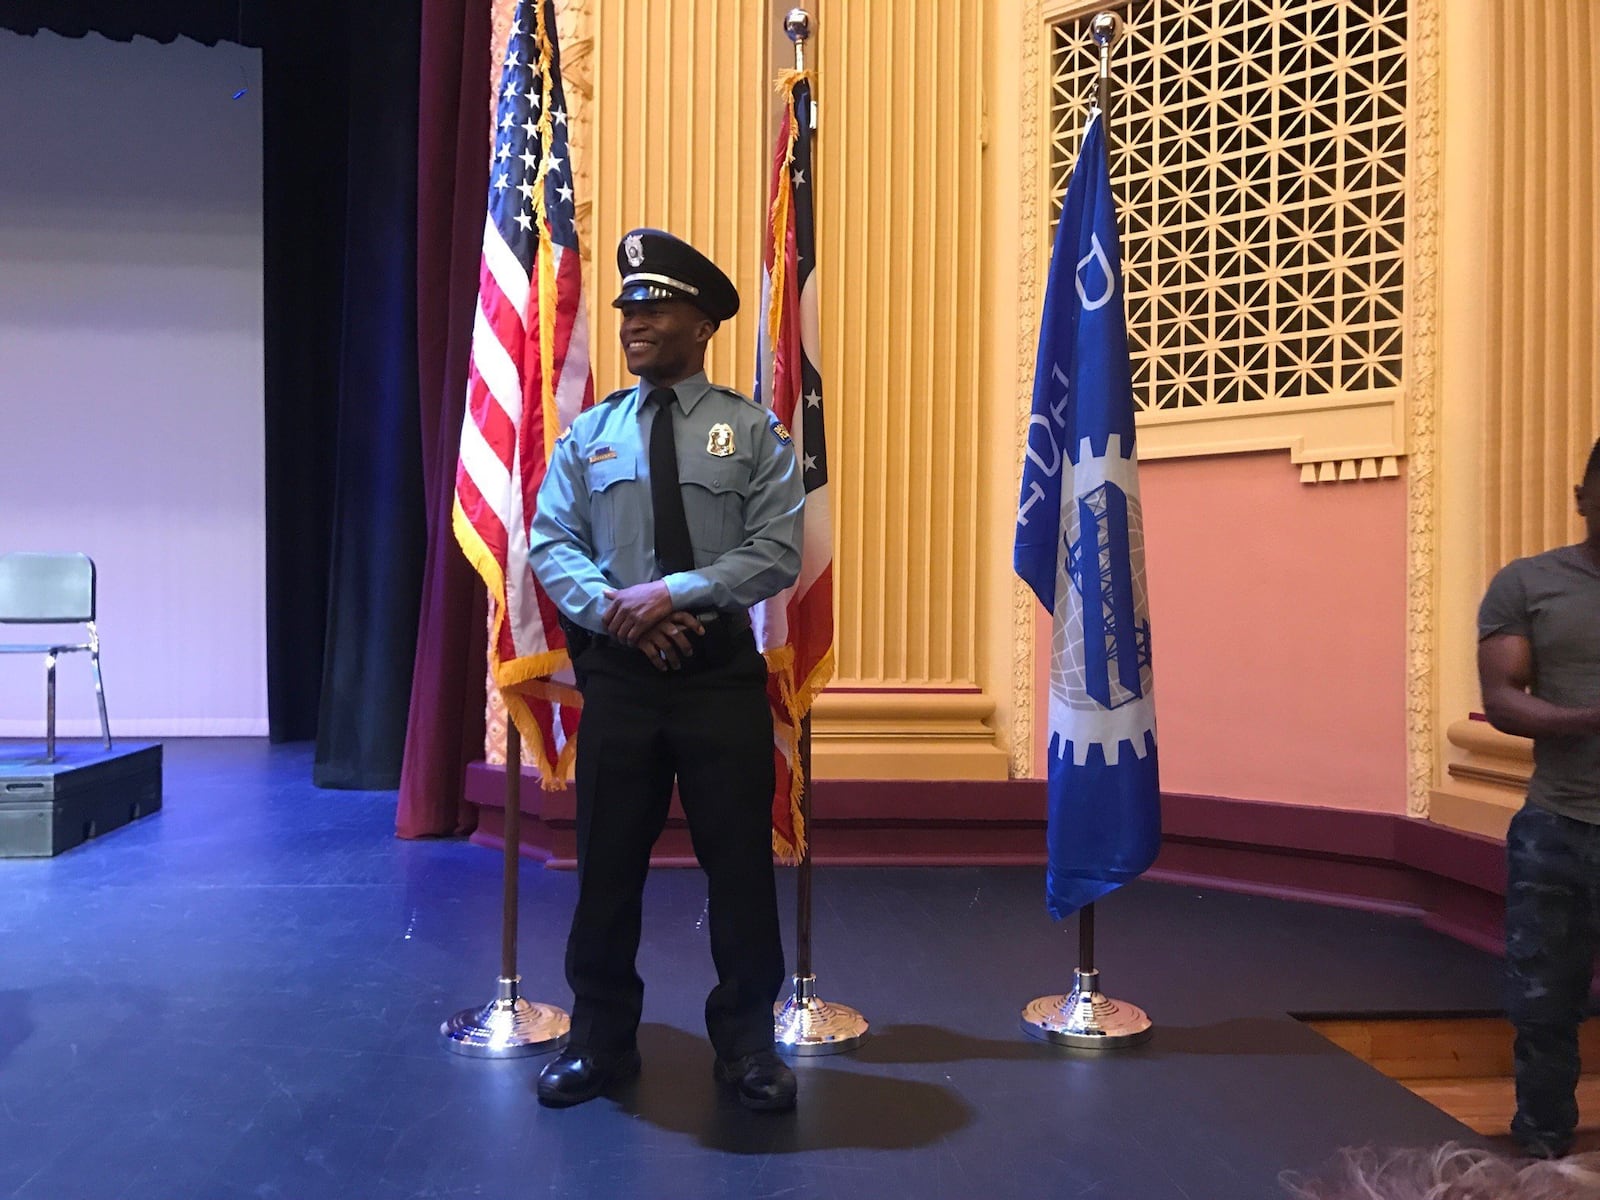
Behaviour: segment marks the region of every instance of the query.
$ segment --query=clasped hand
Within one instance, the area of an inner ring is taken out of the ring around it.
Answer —
[[[662,580],[618,590],[607,590],[603,595],[610,602],[603,615],[605,631],[616,640],[638,647],[658,671],[677,669],[693,652],[689,634],[700,635],[704,633],[703,625],[692,613],[673,609],[670,593]]]

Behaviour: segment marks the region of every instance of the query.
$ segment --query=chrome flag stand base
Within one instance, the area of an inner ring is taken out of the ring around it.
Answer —
[[[562,1048],[568,1040],[570,1019],[566,1012],[553,1006],[530,1002],[517,994],[520,977],[498,978],[497,997],[484,1007],[461,1010],[441,1025],[440,1032],[448,1049],[460,1054],[480,1058],[510,1058],[545,1053]]]
[[[846,1006],[826,1003],[815,995],[815,975],[795,975],[794,992],[784,1004],[775,1007],[775,1045],[779,1053],[788,1056],[816,1056],[847,1052],[856,1049],[868,1035],[869,1023],[859,1012]]]
[[[1062,1045],[1088,1049],[1121,1049],[1148,1040],[1153,1030],[1152,1022],[1144,1011],[1128,1003],[1107,998],[1100,991],[1098,970],[1075,970],[1075,983],[1071,994],[1039,997],[1025,1006],[1021,1013],[1021,1028],[1028,1036]]]

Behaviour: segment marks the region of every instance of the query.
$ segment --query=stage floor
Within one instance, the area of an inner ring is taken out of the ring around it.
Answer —
[[[348,1200],[489,1195],[577,1198],[933,1197],[1242,1200],[1280,1196],[1279,1171],[1317,1166],[1344,1145],[1476,1142],[1471,1132],[1301,1025],[1291,1014],[1483,1012],[1499,1004],[1496,962],[1404,919],[1158,884],[1132,885],[1100,905],[1100,957],[1108,992],[1146,1007],[1158,1024],[1152,1043],[1121,1055],[1093,1057],[1025,1040],[1016,1029],[1022,1003],[1068,985],[1075,926],[1048,920],[1040,871],[1020,868],[841,868],[818,871],[814,932],[821,994],[862,1009],[878,1034],[861,1052],[803,1064],[797,1115],[748,1115],[713,1085],[700,1008],[712,980],[700,873],[658,870],[649,885],[640,968],[647,985],[642,1078],[627,1092],[568,1111],[541,1110],[532,1095],[542,1057],[498,1064],[448,1055],[435,1030],[453,1010],[489,999],[498,967],[499,855],[464,843],[396,841],[393,793],[319,792],[310,785],[310,748],[253,741],[168,742],[164,811],[55,859],[0,862],[0,1196],[24,1200]],[[577,879],[523,864],[523,992],[567,1005],[560,955]],[[792,873],[779,879],[786,914],[792,917]]]

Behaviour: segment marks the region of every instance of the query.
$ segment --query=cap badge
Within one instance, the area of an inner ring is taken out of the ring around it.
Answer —
[[[631,233],[624,238],[624,252],[628,262],[632,267],[637,268],[642,265],[644,258],[643,240],[641,235],[637,233]]]
[[[733,431],[730,425],[726,423],[719,423],[712,426],[708,435],[707,451],[711,456],[724,457],[732,456],[735,452]]]

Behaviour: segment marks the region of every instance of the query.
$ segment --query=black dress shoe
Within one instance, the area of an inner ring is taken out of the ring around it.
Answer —
[[[741,1103],[747,1108],[757,1111],[787,1111],[795,1108],[797,1089],[796,1078],[792,1071],[773,1050],[764,1050],[736,1059],[727,1060],[719,1058],[715,1063],[714,1075],[718,1082],[735,1086]]]
[[[537,1096],[540,1103],[550,1107],[567,1107],[591,1100],[613,1085],[630,1080],[639,1074],[641,1067],[640,1056],[636,1049],[619,1054],[604,1055],[572,1050],[564,1051],[541,1071],[537,1084]]]

